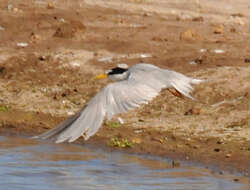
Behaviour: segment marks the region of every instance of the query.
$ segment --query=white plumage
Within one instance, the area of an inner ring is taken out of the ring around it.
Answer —
[[[147,103],[159,94],[162,89],[167,88],[174,88],[182,94],[192,99],[190,93],[192,90],[192,84],[199,84],[203,80],[194,79],[177,72],[163,69],[150,64],[137,64],[123,71],[125,72],[116,74],[114,73],[108,73],[110,78],[116,82],[109,84],[93,98],[90,101],[85,107],[72,117],[62,123],[58,126],[34,138],[48,139],[53,137],[56,141],[56,143],[67,142],[72,142],[84,134],[85,140],[86,140],[97,132],[106,116],[109,120],[116,114],[123,113]]]

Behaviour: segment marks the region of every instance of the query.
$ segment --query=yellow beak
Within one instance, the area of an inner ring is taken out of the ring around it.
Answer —
[[[100,74],[96,76],[95,79],[103,79],[108,77],[108,75],[106,74]]]

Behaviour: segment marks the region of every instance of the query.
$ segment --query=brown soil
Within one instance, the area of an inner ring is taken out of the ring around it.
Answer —
[[[175,97],[167,91],[163,91],[156,99],[149,104],[123,115],[125,124],[113,128],[111,124],[117,122],[117,118],[110,122],[106,122],[98,134],[86,142],[81,140],[77,142],[94,144],[99,146],[110,147],[110,143],[115,137],[119,140],[126,139],[133,143],[133,147],[125,149],[131,152],[152,154],[173,158],[193,160],[208,165],[213,165],[220,168],[239,171],[248,176],[250,175],[250,72],[250,49],[248,45],[250,41],[249,24],[250,10],[250,4],[249,0],[233,1],[223,0],[215,2],[202,0],[198,1],[130,0],[117,0],[103,1],[99,0],[53,1],[13,1],[1,0],[0,5],[0,116],[1,125],[0,132],[7,134],[38,134],[55,126],[85,105],[88,100],[102,88],[108,81],[94,81],[95,75],[120,63],[126,63],[130,65],[140,62],[152,63],[161,67],[175,70],[197,78],[206,79],[201,85],[197,85],[193,94],[197,101]],[[25,47],[17,43],[27,43]]]

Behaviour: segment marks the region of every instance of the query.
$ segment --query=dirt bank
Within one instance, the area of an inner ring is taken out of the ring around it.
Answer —
[[[197,161],[206,164],[238,171],[248,176],[250,172],[250,75],[250,51],[249,16],[250,3],[246,0],[236,1],[194,1],[155,1],[145,0],[73,1],[8,1],[2,0],[0,4],[0,115],[1,133],[30,134],[37,134],[55,126],[85,105],[91,97],[99,91],[109,81],[97,81],[93,79],[95,75],[120,63],[126,63],[130,65],[140,62],[152,63],[161,67],[175,70],[197,78],[206,79],[201,85],[197,85],[193,94],[197,101],[177,98],[171,95],[168,91],[164,91],[151,103],[121,116],[126,124],[118,124],[117,117],[110,122],[106,122],[98,134],[86,142],[80,140],[77,142],[96,144],[138,153],[145,153]]]

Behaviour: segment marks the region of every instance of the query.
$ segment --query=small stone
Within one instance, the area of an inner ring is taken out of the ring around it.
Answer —
[[[39,56],[38,60],[39,59],[41,61],[45,61],[46,59],[46,57],[44,56]]]
[[[200,39],[200,36],[196,31],[189,29],[185,31],[180,34],[180,40],[187,41],[194,41]]]
[[[13,7],[13,5],[12,4],[8,4],[8,11],[12,11]]]
[[[230,32],[235,33],[236,33],[236,28],[232,27],[231,29],[230,27]]]
[[[221,54],[225,53],[225,51],[221,49],[215,49],[211,52],[213,52],[217,54]]]
[[[27,47],[28,45],[29,44],[25,42],[24,42],[17,43],[17,46],[20,47]]]
[[[135,130],[134,133],[138,134],[143,132],[143,130],[141,129],[137,129],[139,130]]]
[[[137,144],[141,144],[142,142],[141,138],[134,138],[132,141],[132,142]]]
[[[226,154],[225,157],[227,158],[229,158],[233,155],[229,154]]]
[[[195,149],[199,149],[201,147],[198,145],[193,145],[194,150]]]
[[[13,11],[13,12],[17,13],[19,11],[18,8],[14,8]]]
[[[173,168],[178,167],[180,167],[181,163],[180,165],[180,162],[173,160],[172,162],[172,166]]]
[[[220,140],[219,141],[218,139],[217,144],[222,144],[224,142]]]
[[[48,3],[47,6],[48,9],[54,9],[55,7],[53,3]]]
[[[200,115],[203,111],[201,108],[195,107],[193,108],[192,108],[186,112],[185,113],[184,115]]]
[[[216,26],[214,30],[214,34],[221,34],[225,32],[225,26],[223,24],[219,24],[221,25]]]
[[[244,61],[246,63],[250,63],[250,58],[245,58]]]
[[[235,17],[234,22],[242,26],[246,24],[245,23],[242,18],[238,17]]]
[[[193,21],[196,22],[203,22],[204,20],[205,19],[201,16],[197,17],[195,17],[191,20]]]
[[[32,32],[30,38],[30,42],[32,43],[36,43],[42,38],[40,36]]]
[[[234,13],[230,15],[233,17],[243,17],[245,16],[241,13]]]
[[[220,152],[220,149],[219,148],[215,148],[214,151],[216,152]]]
[[[5,69],[5,67],[1,66],[0,67],[0,73],[3,73]]]
[[[239,179],[237,178],[232,179],[235,181],[233,182],[239,182]]]

